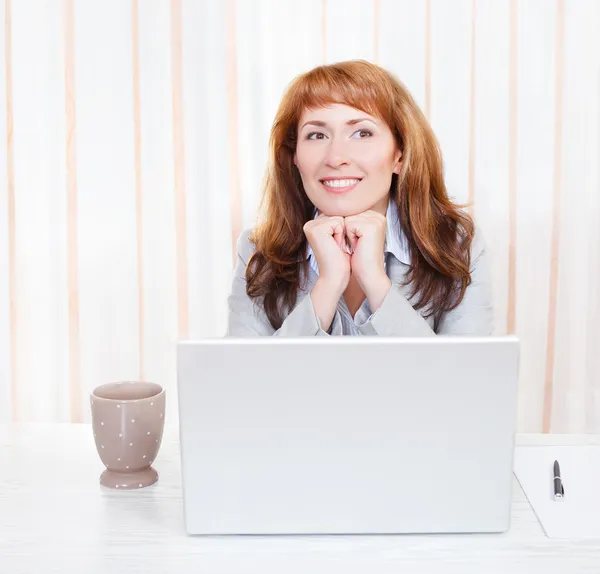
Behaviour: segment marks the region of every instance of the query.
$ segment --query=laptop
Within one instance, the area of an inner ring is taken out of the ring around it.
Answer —
[[[189,534],[217,535],[236,534],[357,534],[505,532],[510,524],[514,439],[516,423],[519,343],[515,336],[477,338],[459,337],[403,338],[360,337],[310,338],[222,338],[178,343],[178,396],[185,526]]]

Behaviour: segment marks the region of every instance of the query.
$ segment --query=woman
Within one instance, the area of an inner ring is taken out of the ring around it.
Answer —
[[[237,243],[237,257],[231,294],[228,299],[229,314],[227,336],[285,336],[370,335],[391,336],[490,335],[492,331],[492,310],[488,255],[470,216],[449,200],[443,179],[442,159],[438,143],[425,117],[403,85],[386,70],[365,61],[350,61],[316,68],[296,78],[284,94],[271,131],[270,154],[263,199],[264,220],[254,229],[243,231]]]

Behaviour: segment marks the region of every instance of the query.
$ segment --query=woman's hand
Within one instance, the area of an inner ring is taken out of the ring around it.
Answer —
[[[339,297],[343,293],[349,282],[351,270],[350,261],[350,253],[346,246],[344,218],[337,216],[328,216],[321,214],[315,219],[308,222],[304,225],[304,232],[316,258],[319,269],[319,279],[337,291]]]
[[[384,252],[386,233],[386,217],[375,211],[369,210],[362,213],[345,218],[345,232],[352,249],[351,262],[351,272],[356,278],[367,299],[372,310],[377,310],[391,287],[391,282],[386,273],[384,262]]]
[[[314,309],[323,330],[329,330],[340,298],[349,283],[351,271],[349,250],[346,245],[344,218],[336,216],[332,217],[321,214],[317,218],[306,223],[303,230],[312,249],[319,268],[319,277],[311,292],[311,296]]]

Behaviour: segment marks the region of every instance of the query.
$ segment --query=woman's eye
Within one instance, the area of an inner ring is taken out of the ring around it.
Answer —
[[[354,133],[352,137],[353,137],[357,134],[359,134],[359,139],[364,139],[365,137],[369,137],[373,135],[373,134],[370,130],[362,129],[363,130],[358,130]]]
[[[351,137],[356,139],[358,133],[358,139],[362,139],[373,136],[373,132],[369,130],[365,129],[361,129],[356,131]],[[316,140],[325,139],[326,135],[321,132],[310,132],[306,137],[307,140]]]

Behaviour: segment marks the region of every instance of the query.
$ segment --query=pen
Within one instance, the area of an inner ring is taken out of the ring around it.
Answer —
[[[554,462],[554,477],[553,481],[554,487],[554,501],[561,501],[564,496],[564,488],[560,474],[560,468],[559,464],[556,459]]]

